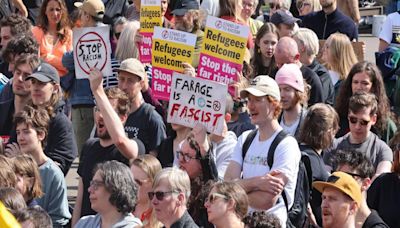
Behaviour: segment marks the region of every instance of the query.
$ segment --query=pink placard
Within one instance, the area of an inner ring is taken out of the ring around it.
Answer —
[[[171,85],[172,78],[173,72],[172,70],[164,69],[165,68],[152,67],[152,86],[153,94],[155,98],[168,101],[170,97]]]
[[[140,61],[143,63],[151,63],[152,59],[151,53],[152,49],[152,39],[153,33],[140,33],[142,36],[142,41],[138,43],[139,53]]]
[[[208,55],[201,53],[200,56],[200,62],[198,67],[197,76],[198,77],[219,82],[228,85],[234,82],[238,81],[238,74],[242,69],[242,65],[227,61],[228,60],[221,59]],[[234,87],[228,86],[228,91],[231,95],[235,95],[235,91]]]
[[[203,78],[219,82],[227,85],[238,80],[237,76],[237,72],[240,72],[242,69],[242,65],[231,62],[211,56],[204,54],[200,54],[200,62],[198,68],[198,75],[196,76]]]

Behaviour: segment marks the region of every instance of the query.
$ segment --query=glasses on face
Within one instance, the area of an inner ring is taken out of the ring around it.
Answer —
[[[269,3],[270,9],[280,9],[281,8],[280,4],[274,3]]]
[[[306,6],[310,6],[311,4],[307,2],[297,2],[296,7],[298,8],[296,9],[301,9]]]
[[[250,2],[244,2],[244,0],[242,4],[244,8],[245,6],[249,8],[253,8],[254,4]]]
[[[158,201],[162,201],[167,194],[178,193],[180,192],[178,191],[167,191],[165,192],[159,191],[155,192],[148,192],[148,196],[151,201],[152,199],[153,201],[154,195]]]
[[[367,120],[359,119],[355,117],[351,116],[349,116],[348,119],[351,124],[357,124],[357,121],[360,125],[364,126],[368,125],[368,123],[372,120]]]
[[[228,197],[222,194],[218,193],[214,193],[210,194],[206,199],[206,203],[207,202],[211,204],[213,204],[217,198],[221,198],[225,200],[228,200]]]
[[[90,182],[90,187],[91,187],[95,190],[97,190],[99,187],[104,186],[104,181],[93,180],[91,181]]]
[[[140,179],[134,179],[135,182],[140,186],[144,185],[143,184],[148,182],[148,179],[138,180]]]
[[[197,159],[195,160],[199,159],[197,157],[193,157],[189,155],[184,153],[180,150],[178,150],[177,152],[176,150],[176,154],[178,161],[181,157],[183,160],[183,161],[188,162],[193,159]]]

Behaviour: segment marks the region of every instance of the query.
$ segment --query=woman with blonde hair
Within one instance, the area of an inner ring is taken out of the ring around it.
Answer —
[[[134,58],[138,59],[139,57],[139,53],[136,45],[135,44],[135,38],[140,27],[140,24],[136,21],[132,21],[126,23],[123,30],[122,31],[118,40],[117,45],[115,52],[115,58],[119,61],[121,62],[126,59],[130,58]]]
[[[303,16],[308,14],[314,12],[320,11],[322,8],[319,2],[319,0],[297,0],[296,3],[296,7],[299,13],[299,16]]]
[[[43,195],[42,188],[41,179],[37,164],[33,157],[29,155],[25,154],[23,155],[19,155],[13,158],[14,168],[15,173],[17,177],[17,188],[21,193],[28,207],[32,207],[38,205],[35,199],[39,198]]]
[[[135,182],[138,186],[137,201],[133,214],[142,221],[144,227],[149,228],[153,228],[162,227],[162,224],[158,222],[154,215],[152,206],[147,194],[147,193],[151,191],[154,179],[156,175],[162,168],[160,162],[154,156],[147,154],[138,157],[131,162],[131,171],[134,177]]]
[[[246,226],[242,221],[246,215],[248,211],[249,204],[246,192],[243,189],[239,184],[232,182],[215,183],[206,199],[204,206],[207,208],[208,218],[209,222],[213,223],[216,228],[227,227],[243,228]]]
[[[325,44],[322,58],[326,64],[326,65],[329,70],[330,76],[335,89],[335,98],[338,93],[339,88],[342,81],[346,78],[350,71],[353,65],[358,62],[357,58],[353,49],[351,42],[348,37],[344,34],[338,33],[334,33],[326,40]]]

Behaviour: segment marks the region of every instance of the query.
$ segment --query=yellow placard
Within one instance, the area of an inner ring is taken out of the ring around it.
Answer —
[[[245,50],[247,43],[247,38],[244,38],[237,36],[218,30],[210,28],[206,28],[202,47],[201,52],[202,53],[218,58],[222,59],[239,64],[243,64],[243,58]]]
[[[184,68],[183,68],[182,64],[186,62],[191,63],[193,58],[194,48],[193,46],[185,45],[173,42],[170,42],[159,39],[153,39],[152,50],[152,63],[153,67],[158,67],[168,69],[179,72],[182,72]]]
[[[143,32],[147,32],[151,33],[154,31],[154,27],[157,26],[161,26],[162,24],[161,10],[161,6],[143,6],[141,7],[140,16],[140,31]]]

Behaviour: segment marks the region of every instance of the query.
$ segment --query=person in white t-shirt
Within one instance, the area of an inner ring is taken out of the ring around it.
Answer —
[[[380,42],[379,45],[379,51],[381,52],[385,50],[389,45],[393,45],[397,47],[400,47],[400,12],[395,12],[388,15],[385,22],[382,27],[379,37]]]
[[[282,128],[288,133],[298,139],[299,134],[299,130],[302,122],[306,115],[306,110],[305,108],[308,98],[302,74],[298,65],[296,64],[284,64],[278,71],[275,77],[275,79],[279,87],[281,96],[281,103],[283,111],[279,121]]]
[[[244,158],[242,156],[242,150],[243,144],[251,131],[244,132],[239,138],[234,150],[233,157],[227,169],[224,180],[238,182],[247,192],[249,199],[250,211],[259,210],[276,215],[280,220],[283,227],[285,227],[287,216],[287,210],[281,194],[284,190],[288,200],[289,209],[293,203],[295,189],[300,158],[300,151],[296,140],[291,136],[286,137],[276,146],[272,168],[267,165],[267,155],[272,142],[282,129],[277,119],[281,111],[279,87],[275,81],[268,76],[259,76],[251,81],[250,86],[240,93],[241,97],[248,99],[248,107],[250,114],[252,124],[258,125],[258,130],[253,141],[251,143]]]

